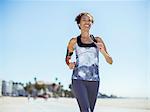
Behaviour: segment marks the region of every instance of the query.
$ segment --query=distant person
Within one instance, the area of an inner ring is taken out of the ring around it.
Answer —
[[[109,55],[107,51],[104,43],[101,37],[95,37],[89,32],[92,24],[94,23],[93,17],[91,14],[84,12],[86,13],[80,13],[75,19],[79,28],[81,32],[81,33],[79,36],[71,38],[69,42],[67,47],[66,62],[70,69],[73,69],[72,80],[72,87],[73,91],[78,103],[80,110],[80,112],[93,112],[94,110],[95,105],[98,93],[100,77],[99,79],[99,51],[100,51],[108,63],[111,64],[113,63],[111,56]],[[75,51],[76,55],[76,62],[71,62],[71,57],[74,51]]]
[[[28,93],[27,97],[28,99],[29,101],[31,96],[29,93]]]

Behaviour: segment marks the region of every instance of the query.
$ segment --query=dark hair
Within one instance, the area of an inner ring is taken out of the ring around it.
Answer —
[[[92,23],[94,23],[93,17],[90,13],[84,12],[80,13],[75,19],[75,20],[77,23],[79,27],[80,30],[79,22],[80,23],[81,18],[83,15],[87,15],[91,17],[92,19]]]

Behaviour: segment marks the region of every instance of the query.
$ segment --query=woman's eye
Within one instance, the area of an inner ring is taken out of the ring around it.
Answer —
[[[82,19],[82,21],[86,21],[91,22],[93,21],[89,19],[90,20]]]
[[[84,18],[82,21],[86,21]]]

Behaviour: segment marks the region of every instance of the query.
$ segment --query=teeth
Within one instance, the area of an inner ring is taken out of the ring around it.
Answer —
[[[89,27],[89,25],[84,25],[87,27]]]

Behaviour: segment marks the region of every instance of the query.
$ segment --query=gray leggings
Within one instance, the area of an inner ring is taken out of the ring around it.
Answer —
[[[93,112],[94,110],[95,105],[97,97],[99,86],[99,81],[92,81],[76,80],[72,80],[72,86],[73,92],[77,100],[80,110],[80,112]]]

